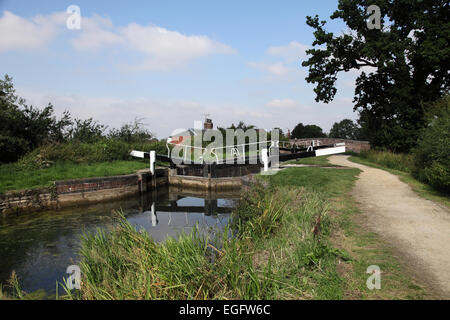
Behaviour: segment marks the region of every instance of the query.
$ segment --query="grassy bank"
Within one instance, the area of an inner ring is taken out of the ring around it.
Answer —
[[[169,239],[163,244],[156,244],[146,232],[137,231],[124,220],[109,233],[102,231],[87,235],[82,242],[82,260],[81,267],[84,287],[76,298],[91,299],[276,299],[339,298],[338,292],[317,290],[318,284],[334,280],[332,262],[339,253],[329,246],[327,239],[329,232],[328,206],[319,195],[300,188],[295,190],[286,188],[266,188],[259,186],[244,195],[236,210],[233,225],[238,234],[232,238],[228,237],[228,230],[216,238],[207,240],[195,232],[189,235],[181,235],[177,240]],[[314,231],[321,216],[320,230]],[[289,233],[293,237],[285,238]]]
[[[232,226],[238,231],[236,237],[228,238],[228,229],[219,237],[207,240],[195,232],[189,235],[181,235],[177,240],[169,239],[163,244],[156,244],[146,232],[137,230],[124,220],[110,232],[99,231],[95,234],[87,234],[83,241],[81,252],[82,259],[83,289],[69,298],[94,299],[312,299],[421,298],[426,297],[424,290],[405,275],[404,269],[393,256],[389,247],[375,235],[364,231],[357,221],[358,211],[355,204],[348,195],[360,171],[356,169],[291,168],[273,176],[260,178],[270,183],[270,188],[259,184],[243,195],[234,213]],[[366,267],[377,263],[383,271],[383,290],[371,291],[366,288]]]
[[[182,234],[176,239],[170,238],[163,244],[154,242],[147,232],[136,229],[120,216],[117,226],[110,230],[99,230],[95,233],[85,235],[82,241],[81,252],[82,291],[67,294],[64,298],[75,299],[418,299],[432,297],[409,277],[407,267],[399,263],[388,244],[384,242],[375,234],[367,231],[355,203],[348,194],[359,174],[359,169],[291,168],[280,172],[276,175],[259,177],[260,182],[244,194],[235,209],[230,227],[235,231],[235,237],[229,238],[229,229],[212,239],[206,239],[198,233]],[[371,291],[366,287],[366,268],[371,265],[379,265],[382,271],[382,289]]]
[[[58,162],[47,168],[36,169],[32,169],[23,168],[17,164],[8,164],[0,165],[0,194],[7,191],[38,188],[49,186],[53,181],[58,180],[109,176],[133,173],[140,169],[148,168],[149,164],[145,161],[136,161],[138,160],[126,161],[118,160],[117,161],[90,163],[82,163],[78,164],[70,162]]]
[[[357,154],[351,154],[349,160],[351,161],[387,171],[400,177],[400,180],[409,185],[416,193],[422,197],[439,203],[450,208],[450,197],[447,195],[435,189],[429,185],[425,184],[414,178],[411,173],[410,160],[404,161],[404,159],[408,159],[409,156],[401,155],[397,156],[391,153],[384,153],[372,152],[370,156],[366,154],[359,155]],[[386,154],[386,156],[382,155]]]
[[[280,186],[288,186],[296,188],[300,186],[321,195],[329,207],[328,214],[330,221],[329,245],[334,251],[339,253],[331,263],[329,269],[333,275],[331,279],[324,282],[316,290],[327,293],[327,298],[332,293],[340,299],[414,299],[433,298],[409,276],[408,266],[403,264],[396,258],[392,248],[376,234],[369,231],[355,202],[349,194],[359,173],[359,169],[333,169],[303,168],[286,170],[277,175],[270,177],[272,184]],[[366,286],[367,275],[366,270],[369,265],[378,265],[382,271],[382,290],[369,291]]]

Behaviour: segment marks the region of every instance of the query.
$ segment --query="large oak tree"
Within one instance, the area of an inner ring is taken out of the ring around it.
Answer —
[[[419,129],[425,126],[424,116],[428,103],[435,101],[449,92],[450,38],[449,4],[444,0],[339,0],[337,10],[331,15],[331,19],[342,19],[348,27],[347,32],[337,35],[325,30],[326,22],[320,20],[318,16],[307,18],[307,24],[313,28],[315,39],[312,49],[306,52],[311,56],[301,64],[309,69],[308,82],[315,84],[316,101],[330,102],[335,98],[337,74],[355,69],[361,72],[356,81],[354,101],[354,110],[360,113],[360,123],[373,146],[385,147],[395,151],[408,151],[416,144]],[[367,22],[372,13],[366,9],[371,5],[377,5],[381,11],[381,29],[369,29]]]

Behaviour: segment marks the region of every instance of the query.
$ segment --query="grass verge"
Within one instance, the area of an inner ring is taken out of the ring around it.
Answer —
[[[346,193],[331,198],[332,207],[331,214],[333,215],[335,224],[331,238],[332,243],[338,248],[348,253],[352,260],[346,261],[338,260],[336,267],[343,284],[344,299],[381,299],[385,300],[410,299],[414,300],[423,299],[433,299],[438,298],[428,291],[411,276],[412,270],[396,256],[395,249],[376,233],[370,231],[363,216],[358,208],[356,202]],[[379,266],[381,271],[381,290],[369,290],[365,284],[369,276],[366,272],[368,267],[373,265]]]
[[[299,164],[312,165],[330,167],[337,167],[336,165],[332,164],[328,161],[329,156],[321,156],[319,157],[313,157],[297,159],[298,160],[291,160],[284,163],[287,164]]]
[[[270,187],[259,184],[244,194],[237,205],[231,227],[236,231],[236,237],[228,238],[228,229],[218,238],[206,239],[196,233],[180,236],[177,240],[169,239],[163,244],[155,244],[146,232],[138,231],[124,221],[115,229],[108,233],[100,231],[85,238],[82,247],[82,268],[84,288],[76,298],[89,299],[315,299],[421,299],[429,297],[423,288],[415,283],[408,275],[406,267],[400,264],[387,244],[383,243],[377,235],[366,231],[358,220],[359,212],[349,193],[359,173],[358,169],[341,170],[316,168],[290,168],[270,177],[261,177]],[[382,290],[369,291],[366,286],[366,268],[371,265],[379,265],[382,271]]]
[[[91,163],[84,163],[78,164],[66,162],[58,162],[47,168],[37,169],[23,169],[16,164],[8,164],[0,165],[0,193],[16,190],[31,189],[49,186],[53,181],[58,180],[109,176],[127,174],[133,173],[141,169],[148,168],[149,164],[144,161],[128,161],[116,160],[118,161]]]

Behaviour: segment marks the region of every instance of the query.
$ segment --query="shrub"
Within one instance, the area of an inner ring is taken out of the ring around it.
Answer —
[[[18,163],[20,167],[27,168],[41,168],[41,163],[50,163],[60,161],[78,163],[107,161],[107,154],[102,151],[106,147],[100,142],[91,144],[78,142],[71,142],[67,143],[61,143],[49,144],[39,147],[20,159]]]
[[[76,163],[83,163],[104,162],[118,160],[129,160],[133,159],[130,155],[131,150],[147,151],[154,150],[159,154],[167,154],[166,146],[164,141],[157,141],[141,143],[129,143],[116,139],[108,139],[104,138],[94,143],[88,143],[73,141],[65,143],[56,143],[43,145],[22,157],[18,162],[19,167],[26,169],[34,169],[48,167],[53,163],[60,161]]]
[[[432,186],[437,189],[446,193],[450,193],[450,102],[450,96],[448,96],[432,105],[427,117],[429,125],[421,131],[417,147],[413,151],[414,160],[413,175],[419,180]]]
[[[153,141],[137,143],[132,143],[130,144],[130,148],[134,150],[143,151],[147,152],[151,150],[155,150],[157,154],[166,155],[167,153],[166,141],[164,140],[159,141],[155,140]]]

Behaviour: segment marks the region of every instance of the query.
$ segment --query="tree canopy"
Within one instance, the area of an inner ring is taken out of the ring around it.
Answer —
[[[329,136],[331,138],[339,138],[344,139],[357,140],[361,139],[360,129],[358,125],[351,120],[349,119],[345,119],[339,122],[335,122],[330,131]]]
[[[4,80],[0,80],[0,163],[14,162],[24,155],[42,145],[73,141],[71,142],[91,143],[108,138],[128,143],[145,142],[154,136],[145,128],[138,118],[132,124],[124,124],[119,130],[115,129],[110,130],[108,134],[106,132],[107,127],[90,118],[85,120],[79,119],[72,119],[68,111],[64,112],[60,118],[56,117],[53,106],[49,103],[47,107],[40,109],[33,106],[27,105],[25,100],[17,96],[12,82],[12,78],[5,74]]]
[[[301,123],[300,123],[292,130],[291,134],[291,138],[299,138],[297,139],[306,138],[322,138],[327,136],[319,126],[315,125],[306,125],[306,126]]]
[[[315,84],[316,101],[331,102],[337,93],[336,84],[339,73],[358,69],[360,73],[356,80],[354,103],[354,110],[360,113],[360,123],[372,144],[377,147],[386,147],[394,151],[407,151],[416,145],[419,131],[426,125],[425,117],[426,105],[441,98],[444,94],[449,92],[449,79],[450,51],[449,40],[450,30],[449,7],[448,0],[339,0],[337,10],[331,15],[330,19],[343,19],[349,30],[338,36],[325,30],[326,21],[319,20],[319,16],[307,17],[307,24],[314,29],[314,37],[313,48],[306,52],[311,56],[301,64],[310,69],[306,81]],[[366,10],[371,5],[377,5],[381,11],[381,29],[368,29],[367,21],[371,13]]]
[[[0,90],[1,94],[0,99],[0,162],[9,162],[17,160],[20,156],[30,151],[46,141],[60,141],[64,137],[63,129],[70,123],[70,116],[66,113],[59,119],[55,118],[53,106],[49,103],[47,107],[40,109],[25,104],[25,100],[17,96],[10,77],[6,74],[4,80],[0,80]]]

